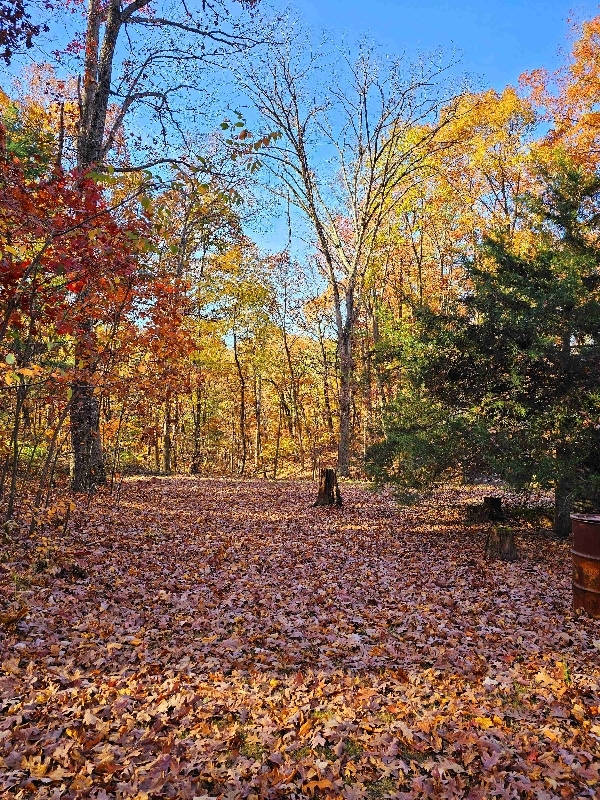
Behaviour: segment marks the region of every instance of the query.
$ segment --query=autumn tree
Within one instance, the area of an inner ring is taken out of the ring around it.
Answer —
[[[184,3],[167,9],[149,0],[135,0],[124,4],[119,0],[89,0],[85,17],[85,29],[65,50],[65,56],[74,61],[71,68],[81,72],[78,81],[78,118],[73,140],[77,166],[81,173],[104,167],[110,160],[110,154],[122,133],[126,118],[139,113],[144,114],[152,134],[146,142],[136,142],[134,150],[144,158],[132,162],[125,151],[116,169],[131,171],[154,165],[179,161],[181,148],[187,141],[183,128],[177,120],[177,105],[196,91],[197,81],[191,76],[194,68],[219,61],[229,52],[241,52],[259,42],[234,12],[236,5],[247,10],[257,5],[256,0],[235,0],[230,4],[218,2],[191,9]],[[89,371],[73,384],[71,427],[74,461],[73,488],[78,491],[87,490],[102,481],[104,470],[98,430],[98,398],[94,391],[94,374]],[[81,339],[89,343],[94,335],[92,319],[82,322]],[[179,67],[184,61],[187,65],[187,79],[179,75]],[[174,135],[177,139],[178,154],[172,151]]]
[[[0,342],[5,353],[3,391],[10,401],[4,408],[14,411],[9,443],[2,469],[2,484],[9,480],[6,516],[12,515],[23,440],[20,435],[22,422],[33,435],[31,461],[45,449],[44,426],[31,426],[31,408],[41,397],[48,407],[51,444],[40,478],[40,487],[48,477],[48,465],[52,459],[57,437],[68,412],[73,413],[65,383],[77,380],[93,361],[95,371],[104,364],[109,351],[107,347],[121,318],[130,306],[135,275],[144,241],[144,220],[129,207],[132,197],[126,197],[117,219],[117,209],[107,203],[97,182],[58,170],[39,178],[11,152],[7,145],[7,131],[0,125],[0,192],[1,196],[0,235],[2,258]],[[102,340],[88,341],[79,336],[82,322],[90,319],[100,331]],[[13,130],[13,149],[20,149]]]
[[[457,92],[445,77],[449,64],[437,57],[423,58],[412,65],[402,58],[379,59],[371,48],[363,47],[356,61],[337,53],[339,72],[331,68],[323,51],[310,55],[296,36],[284,43],[272,46],[264,57],[254,58],[239,78],[268,128],[280,132],[282,138],[265,152],[264,162],[274,179],[273,191],[289,199],[301,212],[309,225],[311,239],[316,247],[322,272],[332,291],[337,337],[340,375],[338,465],[339,475],[348,476],[350,464],[352,401],[355,368],[353,340],[364,279],[376,259],[380,234],[387,224],[387,215],[413,184],[420,165],[436,150],[449,146],[444,132],[453,115],[450,98]],[[447,106],[444,118],[437,117],[441,106]]]
[[[534,104],[547,123],[548,129],[538,144],[552,149],[558,145],[566,150],[572,160],[589,169],[598,169],[600,150],[600,123],[597,110],[597,101],[600,84],[600,15],[578,26],[574,26],[575,37],[570,57],[558,70],[552,71],[542,68],[521,75],[521,84],[528,94],[530,102]]]

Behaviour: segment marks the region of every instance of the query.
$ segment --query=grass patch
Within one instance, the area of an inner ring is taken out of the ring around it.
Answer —
[[[332,711],[324,709],[315,709],[310,712],[311,717],[316,720],[325,720],[329,719],[335,715]]]
[[[506,517],[511,520],[528,523],[532,525],[538,525],[542,527],[552,527],[554,515],[554,508],[549,504],[547,505],[538,505],[534,506],[522,505],[507,507],[506,512]]]
[[[387,777],[372,782],[366,783],[365,788],[367,793],[370,798],[385,798],[396,793],[397,786],[395,781],[391,777]]]
[[[303,746],[292,753],[292,757],[297,761],[298,761],[312,754],[312,749],[307,746]]]
[[[241,733],[240,735],[242,740],[239,750],[240,754],[245,757],[257,761],[262,761],[265,753],[265,749],[263,745],[256,741],[252,741],[245,734]]]
[[[320,759],[325,760],[332,762],[337,760],[337,756],[331,747],[320,745],[316,745],[315,752]]]
[[[429,756],[423,752],[415,750],[399,742],[398,745],[398,753],[399,757],[408,762],[411,761],[415,761],[419,763],[422,763],[427,760]]]
[[[363,753],[364,749],[362,745],[358,742],[352,738],[348,738],[344,744],[344,751],[348,758],[353,759],[360,759]]]

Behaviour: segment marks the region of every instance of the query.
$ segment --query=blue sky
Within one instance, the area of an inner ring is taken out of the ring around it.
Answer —
[[[598,2],[570,2],[566,0],[461,0],[457,2],[437,0],[298,0],[293,9],[305,24],[315,29],[325,29],[353,43],[366,34],[389,52],[397,53],[406,50],[410,56],[420,50],[443,49],[449,51],[455,48],[461,53],[461,62],[457,72],[466,73],[473,79],[470,83],[473,88],[483,90],[491,87],[501,91],[508,84],[517,85],[521,73],[540,67],[555,68],[566,61],[571,48],[572,32],[569,19],[584,21],[600,13]],[[285,246],[286,221],[277,217],[273,207],[266,231],[254,230],[253,235],[265,249],[278,249]],[[271,0],[273,8],[284,7],[276,0]]]
[[[350,41],[366,32],[391,51],[456,47],[463,52],[462,66],[465,71],[480,77],[483,86],[501,89],[508,83],[515,84],[523,71],[542,66],[551,67],[560,62],[559,48],[569,50],[567,19],[572,16],[583,21],[599,14],[597,2],[569,2],[565,0],[463,0],[456,2],[437,0],[414,0],[408,3],[397,0],[303,0],[295,5],[303,19],[310,25],[346,33]]]
[[[417,51],[441,47],[449,52],[455,47],[462,55],[458,73],[466,72],[473,78],[470,85],[479,89],[493,87],[500,90],[508,84],[516,84],[521,72],[543,66],[552,69],[565,60],[570,49],[569,17],[582,21],[600,13],[598,2],[558,0],[448,0],[292,0],[293,12],[306,25],[317,30],[324,27],[337,40],[343,37],[351,44],[366,34],[388,51],[396,53],[406,50],[410,56]],[[274,207],[265,231],[253,232],[263,246],[276,249],[285,245],[287,225],[284,219],[278,219]],[[286,8],[290,0],[263,0],[264,6],[278,11]],[[221,112],[215,111],[215,124],[222,118]],[[19,71],[16,62],[7,76]],[[200,5],[200,0],[188,0],[192,6]],[[39,58],[39,54],[31,50],[28,55]]]

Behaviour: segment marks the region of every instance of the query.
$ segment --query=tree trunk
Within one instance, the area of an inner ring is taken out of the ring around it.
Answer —
[[[103,141],[108,105],[114,54],[120,27],[122,23],[119,0],[110,0],[107,6],[98,0],[89,0],[87,16],[86,51],[77,141],[77,166],[84,172],[103,160]],[[97,485],[106,484],[106,474],[99,432],[99,406],[91,374],[88,378],[81,378],[72,384],[71,428],[72,456],[72,491],[92,491]],[[93,330],[93,321],[87,321],[79,337],[87,345]],[[102,48],[99,40],[103,14],[106,14],[106,25]]]
[[[12,518],[16,493],[19,458],[19,431],[22,405],[25,401],[27,389],[23,378],[20,377],[17,392],[16,404],[11,443],[13,447],[12,458],[12,467],[11,478],[7,509],[5,516],[5,521],[11,520]]]
[[[255,431],[254,454],[254,467],[256,472],[258,472],[262,461],[262,442],[261,437],[262,415],[262,381],[261,376],[255,374],[254,379],[255,418]]]
[[[155,466],[155,470],[157,473],[160,472],[161,463],[160,462],[160,451],[159,447],[160,429],[160,421],[159,412],[160,411],[156,410],[154,423],[153,445]]]
[[[104,138],[115,49],[123,19],[120,0],[109,0],[108,5],[97,0],[89,0],[87,17],[88,21],[86,35],[86,55],[84,67],[83,87],[77,144],[78,167],[85,170],[91,166],[102,162],[104,158]],[[100,43],[100,31],[103,14],[107,15],[102,45]]]
[[[168,475],[171,471],[171,458],[172,452],[171,425],[170,404],[167,400],[165,411],[165,415],[163,433],[163,458],[164,472]]]
[[[500,526],[499,528],[495,526],[488,535],[485,547],[485,556],[488,561],[497,559],[510,562],[518,560],[518,554],[514,540],[514,532],[509,528]]]
[[[193,431],[193,440],[194,446],[190,471],[191,475],[200,473],[201,463],[200,441],[201,437],[202,409],[201,388],[198,386],[195,391],[195,403],[192,403],[192,411],[194,428]],[[192,395],[192,402],[194,399]]]
[[[338,484],[336,471],[333,469],[320,469],[320,478],[318,496],[312,507],[325,506],[333,506],[342,507],[342,499]]]
[[[338,460],[337,465],[340,477],[348,477],[350,461],[350,437],[352,402],[352,365],[351,338],[349,332],[344,331],[339,338],[340,362],[339,425]]]
[[[245,391],[246,383],[241,363],[239,357],[237,336],[234,330],[233,337],[233,342],[234,358],[238,374],[240,385],[240,412],[239,416],[241,451],[241,458],[238,471],[240,476],[244,476],[247,457],[246,424],[246,420]]]
[[[556,536],[561,539],[567,539],[571,531],[571,524],[570,517],[571,511],[572,489],[570,478],[562,476],[557,479],[555,490],[555,507],[554,524],[553,529]]]
[[[276,435],[276,442],[274,458],[273,469],[273,480],[275,480],[277,476],[279,458],[281,435],[282,427],[283,411],[281,403],[279,404],[278,425]]]
[[[99,403],[92,384],[86,380],[78,380],[71,385],[72,391],[70,412],[71,428],[72,463],[71,487],[74,492],[92,492],[98,485],[106,484],[106,476],[99,431]]]
[[[331,407],[329,383],[329,378],[326,372],[323,379],[324,416],[327,428],[330,434],[333,434],[334,430],[333,417]]]
[[[177,473],[178,467],[178,447],[180,428],[179,401],[177,397],[175,399],[175,404],[174,417],[172,427],[173,434],[171,438],[171,468],[173,472]]]
[[[362,382],[363,388],[362,429],[363,429],[363,458],[366,458],[369,441],[369,424],[373,419],[372,390],[372,382],[373,378],[372,371],[372,355],[369,342],[362,338],[362,351],[361,356],[364,370]]]

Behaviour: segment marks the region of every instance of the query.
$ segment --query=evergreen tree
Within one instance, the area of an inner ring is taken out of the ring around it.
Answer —
[[[555,489],[555,534],[568,536],[573,501],[585,499],[593,505],[600,496],[600,389],[598,382],[600,359],[600,179],[559,158],[541,172],[544,186],[539,196],[528,198],[528,221],[533,234],[528,244],[518,247],[499,232],[484,241],[479,259],[467,265],[470,288],[444,316],[420,310],[420,344],[411,348],[413,395],[403,394],[389,413],[386,441],[371,451],[372,469],[381,475],[395,477],[406,486],[422,484],[424,475],[435,479],[444,467],[474,466],[495,472],[513,486]],[[423,413],[406,416],[409,402],[415,410],[422,403]],[[420,469],[411,477],[415,453],[421,457]],[[424,400],[415,405],[415,390]]]

